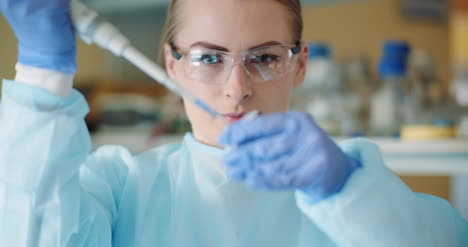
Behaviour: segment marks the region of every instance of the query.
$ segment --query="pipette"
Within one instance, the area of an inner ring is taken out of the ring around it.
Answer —
[[[98,15],[95,11],[87,7],[78,0],[71,0],[71,18],[77,32],[82,39],[88,44],[95,44],[109,51],[119,57],[123,57],[148,75],[156,81],[164,86],[176,94],[193,102],[212,116],[226,122],[225,118],[211,107],[185,89],[172,79],[167,74],[162,68],[145,56],[130,44],[130,42],[116,27],[106,20]]]

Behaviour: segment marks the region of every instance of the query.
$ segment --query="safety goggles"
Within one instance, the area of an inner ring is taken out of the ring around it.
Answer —
[[[177,48],[172,42],[170,43],[172,56],[183,63],[185,76],[192,80],[198,81],[209,84],[222,84],[226,83],[234,66],[241,65],[248,76],[253,82],[265,82],[279,77],[293,70],[297,62],[297,54],[302,50],[299,40],[295,45],[285,44],[265,46],[238,53],[232,53],[206,48],[194,48],[184,51]]]

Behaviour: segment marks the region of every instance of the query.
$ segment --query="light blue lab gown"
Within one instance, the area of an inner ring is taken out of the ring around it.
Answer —
[[[334,246],[468,246],[468,224],[446,201],[429,195],[414,193],[384,166],[379,150],[375,145],[362,139],[346,141],[340,144],[343,150],[361,161],[363,166],[352,175],[341,192],[317,204],[310,204],[306,195],[294,191],[274,192],[252,190],[241,183],[226,179],[222,162],[223,151],[198,142],[188,133],[181,144],[162,146],[134,156],[127,149],[117,146],[105,146],[92,153],[89,135],[83,120],[88,111],[85,99],[76,91],[66,100],[33,86],[4,80],[0,113],[0,246],[133,246],[217,246],[266,246],[315,246],[319,247]]]

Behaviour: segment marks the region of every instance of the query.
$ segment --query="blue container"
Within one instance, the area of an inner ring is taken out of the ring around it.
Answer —
[[[309,59],[324,58],[330,58],[332,54],[331,55],[331,50],[329,46],[325,43],[321,43],[309,42]]]

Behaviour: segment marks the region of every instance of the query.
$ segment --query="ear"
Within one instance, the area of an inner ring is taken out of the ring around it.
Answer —
[[[302,42],[301,45],[301,49],[300,53],[297,54],[298,58],[298,59],[296,67],[296,74],[294,82],[294,87],[297,87],[301,85],[304,81],[307,68],[307,65],[309,53],[308,43],[306,42]]]
[[[176,60],[172,56],[171,52],[171,48],[167,42],[164,46],[165,65],[168,75],[173,79],[174,79],[176,75],[175,64]]]

